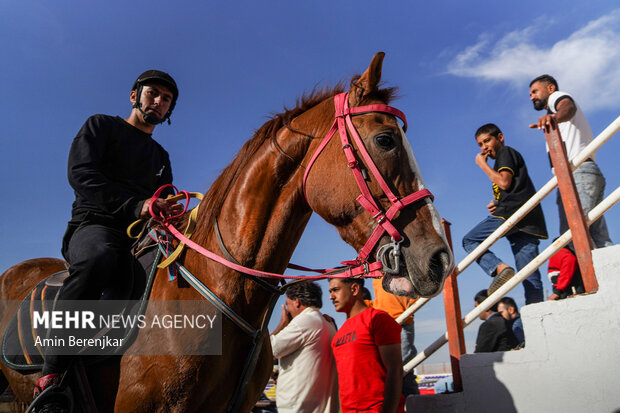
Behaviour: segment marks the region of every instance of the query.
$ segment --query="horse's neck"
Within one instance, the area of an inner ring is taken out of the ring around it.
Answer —
[[[220,227],[225,246],[238,261],[244,265],[257,269],[280,273],[284,271],[310,217],[312,211],[304,198],[302,187],[304,168],[320,141],[307,134],[295,132],[292,127],[281,127],[274,137],[266,139],[260,148],[242,170],[230,189],[217,219]],[[327,132],[333,115],[331,111],[332,102],[329,98],[296,118],[293,123],[296,127],[313,134]],[[211,235],[209,243],[217,248],[216,236]],[[209,227],[202,230],[213,231]]]
[[[217,219],[224,246],[237,261],[245,266],[260,270],[279,273],[284,271],[310,217],[311,211],[305,202],[301,189],[303,168],[279,151],[268,138],[249,163],[242,170],[229,190]],[[252,324],[259,325],[271,293],[247,277],[189,251],[185,261],[187,268],[191,271],[220,297]],[[213,228],[197,228],[195,235],[207,249],[223,255]]]
[[[223,205],[218,221],[226,246],[235,258],[245,265],[266,271],[281,272],[285,269],[312,212],[305,204],[301,189],[303,170],[277,150],[270,141],[266,141],[261,150],[256,155],[253,162],[240,174]]]

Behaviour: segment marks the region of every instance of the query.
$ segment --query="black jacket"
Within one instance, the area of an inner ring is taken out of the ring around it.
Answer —
[[[88,220],[96,219],[119,229],[123,229],[138,217],[144,200],[150,197],[161,186],[172,182],[172,173],[168,153],[146,133],[134,127],[118,116],[94,115],[87,120],[78,133],[72,144],[69,156],[68,167],[69,182],[75,193],[75,199],[72,210],[72,224],[78,224],[88,216]]]
[[[500,313],[494,313],[480,326],[477,337],[475,353],[502,351],[508,351],[515,347],[519,344],[513,333],[509,322],[502,317]]]

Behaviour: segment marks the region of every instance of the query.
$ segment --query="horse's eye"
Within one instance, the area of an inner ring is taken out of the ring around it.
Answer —
[[[374,139],[377,145],[381,148],[385,150],[389,150],[394,148],[396,145],[394,138],[391,135],[387,134],[383,134],[376,136]]]

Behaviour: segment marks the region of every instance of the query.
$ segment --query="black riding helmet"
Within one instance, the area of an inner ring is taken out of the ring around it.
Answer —
[[[162,71],[156,70],[147,70],[138,77],[134,83],[131,90],[135,90],[137,94],[136,101],[133,107],[138,108],[143,115],[146,122],[156,125],[167,120],[170,125],[170,117],[175,106],[178,96],[178,89],[175,81],[170,75]],[[160,119],[153,115],[145,113],[141,108],[140,99],[143,86],[148,83],[160,84],[167,87],[172,92],[173,96],[168,112]]]

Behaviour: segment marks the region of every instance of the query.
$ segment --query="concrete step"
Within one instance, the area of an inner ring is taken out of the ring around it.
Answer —
[[[460,393],[426,396],[410,396],[407,401],[407,411],[419,413],[432,412],[466,413],[491,412],[595,412],[615,413],[620,412],[620,244],[610,247],[593,251],[593,259],[599,286],[597,293],[556,301],[550,301],[524,306],[521,312],[526,340],[526,348],[517,351],[463,355],[461,363],[464,391]]]

